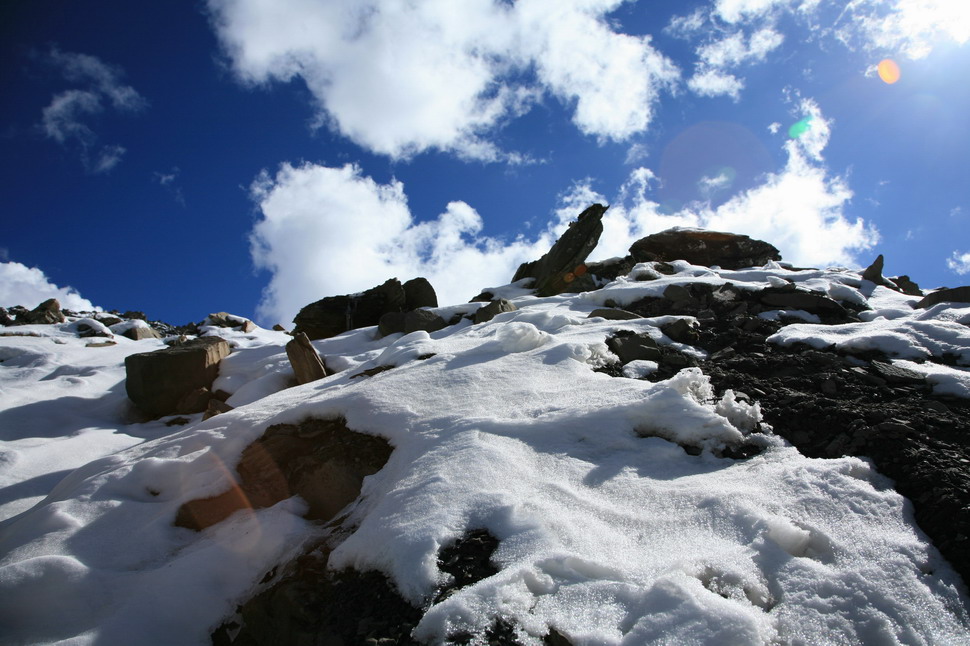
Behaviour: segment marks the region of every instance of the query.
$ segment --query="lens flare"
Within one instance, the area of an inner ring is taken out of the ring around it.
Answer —
[[[811,127],[812,116],[808,115],[790,126],[788,130],[788,134],[790,138],[795,139],[805,134]]]
[[[901,73],[898,64],[890,59],[884,59],[878,64],[877,68],[878,74],[880,79],[887,84],[893,84],[900,80]]]

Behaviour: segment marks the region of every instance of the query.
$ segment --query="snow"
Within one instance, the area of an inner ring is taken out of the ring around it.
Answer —
[[[209,634],[252,592],[265,573],[325,531],[301,518],[305,503],[294,497],[267,509],[242,511],[198,534],[172,525],[180,504],[227,490],[243,450],[270,425],[341,415],[355,431],[382,436],[395,448],[385,468],[365,480],[362,496],[345,510],[352,532],[331,554],[330,566],[381,570],[413,604],[427,605],[447,578],[436,566],[437,551],[472,529],[485,528],[502,541],[495,555],[499,573],[455,593],[427,611],[414,636],[432,643],[457,629],[484,629],[498,614],[520,627],[523,644],[538,644],[552,626],[575,644],[965,643],[970,635],[967,592],[914,522],[910,504],[864,459],[809,460],[776,435],[751,432],[762,417],[758,403],[730,390],[717,397],[701,368],[689,368],[658,384],[637,379],[658,369],[652,362],[631,362],[619,379],[592,370],[612,360],[604,341],[619,329],[647,332],[660,343],[671,343],[657,327],[679,317],[618,321],[585,317],[610,299],[622,306],[680,283],[701,282],[752,290],[789,282],[874,309],[862,323],[834,326],[800,322],[785,325],[771,343],[883,350],[899,365],[925,373],[938,391],[970,397],[970,308],[945,304],[914,311],[915,298],[867,286],[850,270],[791,270],[777,263],[738,272],[675,263],[675,274],[642,281],[647,264],[596,292],[535,299],[519,285],[493,289],[520,308],[477,326],[467,320],[439,331],[378,336],[372,327],[313,342],[333,375],[296,387],[283,347],[290,336],[259,328],[250,333],[207,325],[201,332],[225,337],[233,347],[215,383],[235,409],[204,421],[196,414],[182,427],[140,419],[124,395],[124,356],[165,347],[160,340],[129,341],[113,326],[115,346],[91,347],[74,333],[78,323],[0,329],[39,336],[0,336],[0,642],[7,644],[210,644]],[[766,449],[749,460],[720,459],[718,449],[746,440]],[[469,304],[435,310],[445,317],[478,309]],[[955,367],[932,362],[946,354],[955,358]],[[371,376],[357,376],[373,367],[392,367]],[[703,351],[674,344],[702,358]]]

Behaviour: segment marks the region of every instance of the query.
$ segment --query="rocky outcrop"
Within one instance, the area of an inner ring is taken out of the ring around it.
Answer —
[[[316,350],[311,344],[306,334],[301,332],[296,334],[292,340],[287,343],[285,347],[286,353],[296,376],[297,383],[301,385],[324,378],[327,374],[324,364]]]
[[[198,530],[214,525],[240,510],[265,508],[298,494],[308,505],[306,519],[324,522],[329,520],[359,496],[363,479],[381,469],[390,457],[392,449],[385,439],[350,430],[342,418],[327,420],[309,419],[299,424],[279,424],[268,427],[263,435],[244,450],[237,468],[238,479],[229,490],[218,496],[186,502],[179,508],[175,521],[177,526]]]
[[[770,261],[782,260],[777,248],[766,242],[751,238],[745,235],[685,228],[673,228],[641,238],[630,247],[630,254],[635,262],[686,260],[693,264],[709,266],[719,266],[726,269],[738,269],[763,265]]]
[[[256,330],[256,326],[251,320],[224,312],[210,313],[203,322],[203,325],[207,325],[226,328],[232,328],[245,333],[249,333]]]
[[[17,324],[48,324],[61,323],[66,320],[59,303],[57,299],[52,298],[43,302],[32,310],[24,312],[18,315],[16,321]]]
[[[413,279],[403,286],[395,277],[381,285],[358,294],[327,297],[302,308],[294,320],[294,334],[304,332],[310,340],[329,338],[353,329],[377,325],[386,313],[404,313],[420,307],[437,306],[437,299],[430,284],[423,278]]]
[[[919,302],[915,304],[914,308],[926,308],[937,304],[946,302],[959,303],[970,303],[970,286],[964,286],[960,287],[947,289],[940,289],[929,294],[922,298]]]
[[[219,337],[202,337],[181,344],[153,352],[129,355],[125,360],[126,376],[126,391],[130,400],[143,412],[153,418],[169,414],[191,414],[205,411],[211,396],[210,388],[218,373],[219,361],[230,353],[229,343]]]
[[[908,295],[915,295],[922,296],[922,291],[917,284],[905,275],[897,277],[887,278],[883,276],[884,262],[884,258],[881,253],[862,273],[863,280],[867,280],[877,285],[881,285]]]
[[[660,362],[661,354],[657,343],[646,333],[636,333],[632,331],[622,330],[617,332],[614,336],[608,339],[606,343],[608,347],[619,359],[621,364],[626,364],[632,361],[641,360]]]
[[[527,278],[534,278],[533,288],[538,296],[550,296],[569,291],[580,291],[594,287],[587,273],[586,259],[595,247],[603,230],[602,217],[608,208],[598,204],[594,204],[581,213],[557,241],[549,251],[538,260],[522,264],[513,277],[513,282]]]

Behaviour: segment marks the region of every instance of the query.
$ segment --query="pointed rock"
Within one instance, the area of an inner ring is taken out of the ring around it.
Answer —
[[[525,263],[520,266],[513,278],[513,282],[526,278],[535,278],[534,288],[538,296],[550,296],[573,290],[570,284],[585,277],[586,269],[585,260],[595,247],[603,230],[602,218],[608,207],[598,204],[594,204],[581,213],[548,252],[536,261]]]
[[[17,323],[30,324],[50,324],[65,322],[65,317],[61,310],[58,299],[51,298],[39,304],[36,308],[17,317]]]
[[[302,385],[326,377],[327,373],[323,362],[305,333],[300,332],[294,335],[293,339],[286,344],[285,349],[298,383]]]
[[[886,283],[882,273],[884,266],[884,256],[880,253],[875,260],[870,266],[866,268],[862,274],[862,278],[878,285],[885,285]]]

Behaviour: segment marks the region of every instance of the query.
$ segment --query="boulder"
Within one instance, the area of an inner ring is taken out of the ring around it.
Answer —
[[[233,410],[234,407],[214,397],[208,400],[207,408],[203,415],[203,420],[206,420],[217,415]]]
[[[405,314],[403,322],[404,326],[403,332],[406,334],[417,331],[435,332],[446,327],[447,323],[441,316],[427,309],[416,309]]]
[[[395,277],[381,285],[358,294],[327,297],[303,307],[294,319],[295,326],[293,334],[304,332],[310,340],[329,338],[353,329],[378,325],[381,317],[388,312],[406,312],[407,304],[406,295],[402,285]]]
[[[230,353],[229,343],[217,337],[203,337],[153,352],[129,355],[125,360],[126,374],[126,391],[129,398],[141,410],[152,418],[168,414],[189,414],[203,412],[208,404],[209,390],[218,373],[219,361]]]
[[[293,339],[286,344],[285,348],[287,356],[293,368],[298,384],[305,384],[326,377],[327,373],[324,364],[316,350],[311,344],[306,334],[301,332],[296,334]]]
[[[515,311],[519,308],[506,299],[498,299],[483,306],[476,311],[474,317],[474,323],[478,324],[490,321],[497,315],[501,313]]]
[[[65,322],[65,317],[62,311],[58,300],[52,298],[43,302],[31,311],[18,315],[17,320],[17,324],[50,324]]]
[[[349,430],[344,419],[323,420],[311,418],[299,424],[279,424],[269,427],[262,436],[244,450],[237,468],[238,483],[232,482],[229,490],[217,496],[185,502],[177,512],[175,525],[200,531],[219,522],[239,510],[265,508],[298,494],[308,504],[307,519],[326,522],[359,496],[364,477],[379,472],[393,451],[385,439]]]
[[[378,324],[378,332],[381,337],[396,333],[403,333],[405,328],[405,320],[406,314],[403,312],[388,312],[381,317]]]
[[[760,302],[765,305],[774,308],[801,310],[824,317],[832,317],[845,318],[847,313],[844,307],[837,302],[828,297],[810,292],[788,288],[767,288],[760,293]]]
[[[121,333],[123,336],[136,341],[148,339],[161,339],[162,335],[155,330],[149,327],[131,327]]]
[[[424,307],[438,307],[438,301],[435,290],[428,280],[422,277],[418,277],[404,283],[403,287],[405,295],[405,310],[410,311]]]
[[[608,347],[620,360],[623,365],[635,360],[643,360],[659,362],[662,355],[656,342],[646,333],[636,333],[624,330],[618,332],[606,342]]]
[[[581,213],[557,241],[549,251],[538,260],[521,264],[514,276],[512,282],[527,278],[535,278],[533,286],[538,296],[550,296],[569,291],[575,291],[575,287],[570,284],[579,279],[591,285],[591,280],[585,275],[587,271],[585,260],[595,247],[603,230],[602,217],[608,208],[598,204],[594,204]]]
[[[770,244],[744,235],[678,227],[647,236],[634,243],[629,250],[635,262],[684,260],[697,265],[712,266],[716,265],[726,269],[738,269],[755,266],[761,266],[770,261],[782,259],[778,250]]]
[[[251,320],[224,312],[219,312],[215,313],[210,313],[202,324],[212,326],[237,329],[242,332],[249,333],[255,331],[256,326]]]
[[[914,307],[917,308],[926,308],[943,302],[966,303],[970,303],[970,286],[962,286],[955,288],[947,289],[949,288],[940,289],[929,294],[922,298]]]

